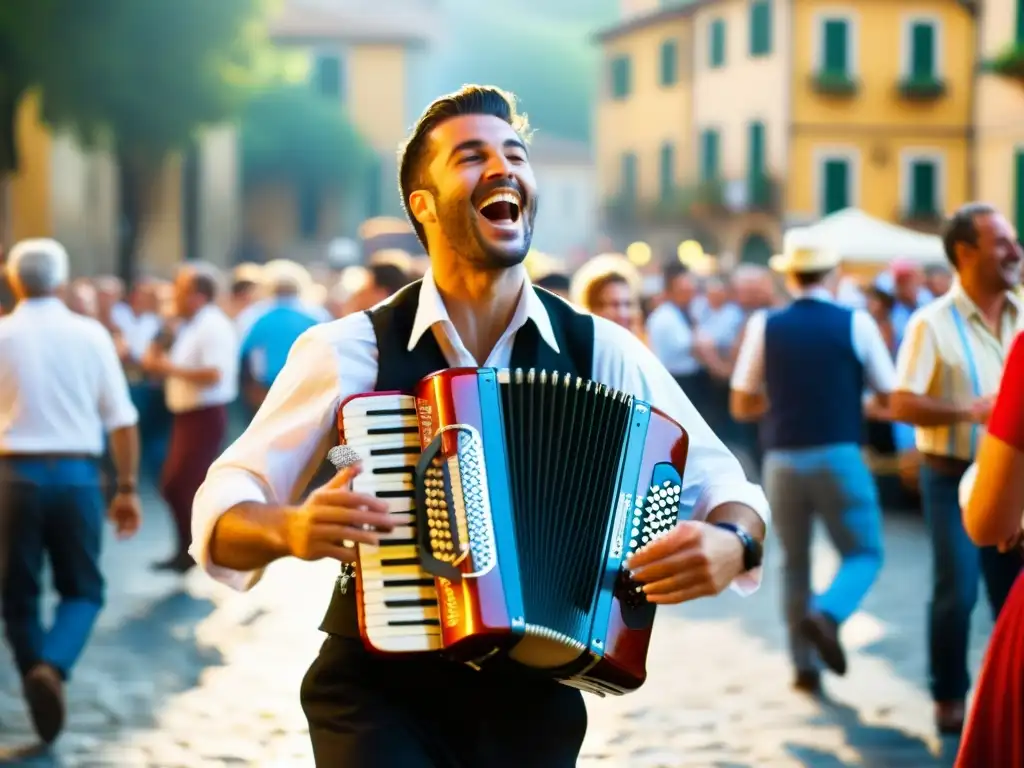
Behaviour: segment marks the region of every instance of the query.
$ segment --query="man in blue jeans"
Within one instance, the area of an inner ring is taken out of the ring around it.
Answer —
[[[782,309],[757,312],[749,320],[731,380],[730,410],[736,421],[762,420],[762,438],[766,452],[762,476],[784,553],[784,601],[797,689],[816,694],[820,687],[819,661],[837,674],[846,674],[847,663],[838,628],[854,613],[876,579],[882,564],[883,536],[877,490],[860,452],[865,384],[885,406],[896,379],[890,354],[875,322],[866,312],[838,305],[827,285],[839,263],[836,254],[801,241],[802,231],[787,233],[784,254],[772,258],[771,268],[784,274],[794,301]],[[811,591],[811,555],[814,516],[821,517],[842,560],[830,587],[816,597]]]
[[[914,425],[916,446],[922,458],[920,490],[932,545],[933,579],[928,628],[931,684],[937,728],[947,735],[962,731],[970,682],[967,659],[970,616],[977,600],[979,575],[983,576],[990,605],[997,615],[1020,569],[1020,556],[973,546],[963,526],[958,499],[959,480],[975,456],[976,447],[998,391],[1007,352],[1024,322],[1018,297],[1012,292],[1020,284],[1022,255],[1015,230],[1003,216],[989,206],[972,202],[958,209],[947,223],[944,241],[946,255],[957,275],[950,291],[913,313],[897,358],[898,383],[891,402],[894,419]]]
[[[54,741],[64,723],[64,685],[88,640],[104,600],[104,583],[99,563],[105,510],[100,481],[100,460],[107,432],[118,487],[107,512],[121,536],[134,534],[141,520],[136,484],[138,454],[137,417],[111,335],[95,320],[73,314],[57,295],[68,276],[68,255],[54,240],[27,240],[12,248],[6,274],[19,301],[11,314],[0,319],[0,545],[3,624],[20,673],[34,726],[44,742]],[[50,627],[44,625],[40,606],[44,561],[48,559],[60,600]]]

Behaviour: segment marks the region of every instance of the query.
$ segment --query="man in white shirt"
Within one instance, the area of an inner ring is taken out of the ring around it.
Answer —
[[[537,368],[577,373],[653,402],[686,427],[690,443],[681,501],[693,516],[631,560],[629,566],[653,603],[676,603],[721,592],[733,582],[756,587],[768,511],[762,490],[746,482],[741,466],[705,424],[662,365],[630,332],[610,322],[575,310],[563,300],[530,286],[524,266],[536,211],[536,185],[525,140],[526,125],[507,96],[494,88],[467,86],[427,107],[404,150],[399,179],[409,216],[432,261],[428,274],[374,309],[313,328],[301,336],[251,426],[212,467],[194,505],[194,556],[212,576],[238,589],[251,588],[267,565],[280,557],[355,559],[345,540],[374,544],[393,524],[380,500],[350,490],[351,467],[301,501],[297,498],[335,440],[338,405],[352,394],[409,388],[423,375],[448,366]],[[330,635],[303,682],[302,697],[318,766],[419,768],[454,765],[574,767],[587,723],[580,691],[526,674],[521,666],[503,674],[486,666],[479,672],[428,653],[404,660],[373,656],[359,639],[353,591],[337,588],[323,625]],[[452,699],[486,704],[463,708],[454,721],[432,695],[437,685]]]
[[[170,558],[154,565],[158,569],[184,573],[196,564],[188,552],[191,541],[191,509],[193,498],[211,464],[221,450],[227,427],[227,405],[238,397],[239,344],[233,323],[216,304],[218,278],[214,270],[197,265],[191,265],[181,269],[174,284],[177,310],[182,322],[168,354],[154,347],[143,361],[143,368],[150,374],[164,378],[166,403],[173,416],[170,442],[161,480],[162,495],[170,508],[175,523],[177,536],[176,549]]]
[[[6,272],[19,303],[11,314],[0,319],[0,532],[4,549],[2,610],[7,637],[23,679],[32,718],[39,735],[47,744],[57,738],[64,721],[63,686],[87,642],[104,600],[104,581],[99,567],[104,509],[99,462],[107,433],[118,486],[107,513],[122,538],[136,533],[141,516],[136,486],[138,444],[136,414],[111,336],[98,321],[74,314],[56,294],[68,281],[68,257],[62,245],[52,240],[25,240],[12,248]],[[60,600],[50,628],[44,627],[40,603],[44,557],[48,559]]]

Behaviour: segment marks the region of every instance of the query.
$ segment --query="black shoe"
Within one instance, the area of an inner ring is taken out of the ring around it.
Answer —
[[[41,740],[47,744],[51,744],[63,729],[65,717],[64,686],[63,680],[59,672],[49,664],[39,663],[25,675],[23,682],[24,692],[34,726]]]
[[[166,560],[155,563],[151,566],[154,571],[170,571],[180,574],[184,574],[196,566],[195,560],[186,552],[182,552],[177,554]]]
[[[799,670],[796,674],[793,684],[793,688],[800,692],[812,695],[818,695],[821,691],[821,677],[819,672],[815,670]]]
[[[804,637],[814,645],[821,659],[829,669],[839,676],[845,675],[847,668],[847,662],[844,650],[839,638],[839,624],[828,615],[821,613],[811,613],[801,622],[800,630]]]

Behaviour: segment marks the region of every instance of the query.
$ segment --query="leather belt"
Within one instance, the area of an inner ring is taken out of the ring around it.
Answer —
[[[955,457],[949,456],[944,456],[927,453],[921,453],[922,462],[935,472],[948,476],[955,477],[962,475],[970,465],[969,461]]]

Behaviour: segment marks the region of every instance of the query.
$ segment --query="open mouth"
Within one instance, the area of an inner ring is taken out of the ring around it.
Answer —
[[[478,208],[479,213],[492,224],[499,226],[511,226],[518,223],[521,215],[521,199],[517,193],[509,190],[503,190],[494,193],[484,200]]]

